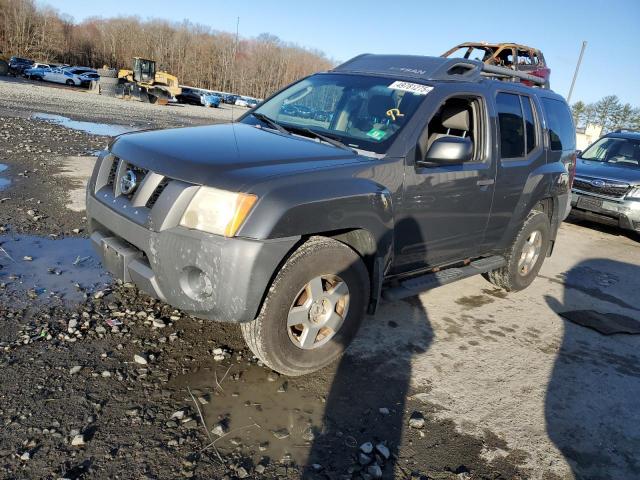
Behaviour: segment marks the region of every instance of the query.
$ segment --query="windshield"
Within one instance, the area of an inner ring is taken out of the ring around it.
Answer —
[[[604,137],[599,140],[582,153],[580,157],[585,160],[596,161],[635,168],[640,168],[640,140],[610,137]]]
[[[265,115],[286,128],[308,129],[339,141],[351,147],[377,153],[387,152],[392,140],[409,120],[432,87],[416,83],[402,82],[380,77],[338,74],[317,74],[294,84],[258,107],[255,112]],[[242,122],[253,124],[260,123],[256,117],[249,115]]]

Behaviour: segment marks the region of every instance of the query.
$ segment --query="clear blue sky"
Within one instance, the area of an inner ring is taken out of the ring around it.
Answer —
[[[465,41],[512,41],[541,48],[552,71],[552,88],[563,96],[567,95],[582,41],[586,40],[588,44],[572,100],[594,101],[608,94],[616,94],[624,101],[640,107],[640,61],[637,50],[640,40],[640,0],[582,1],[560,0],[512,1],[468,0],[431,1],[423,0],[402,1],[322,0],[313,2],[282,0],[272,2],[244,0],[223,1],[213,0],[137,0],[133,1],[105,0],[39,0],[74,18],[78,22],[92,16],[109,17],[123,15],[135,15],[145,19],[154,17],[177,21],[188,20],[222,31],[235,32],[236,18],[240,17],[240,36],[253,37],[266,32],[302,46],[320,50],[336,61],[346,60],[360,53],[393,53],[439,55],[456,44]]]

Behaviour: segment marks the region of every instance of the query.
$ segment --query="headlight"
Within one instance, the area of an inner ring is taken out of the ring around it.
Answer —
[[[640,187],[637,187],[633,189],[626,195],[626,198],[637,200],[640,200]]]
[[[184,213],[180,222],[181,226],[224,236],[233,237],[246,218],[257,199],[256,195],[230,192],[208,187],[200,187]]]

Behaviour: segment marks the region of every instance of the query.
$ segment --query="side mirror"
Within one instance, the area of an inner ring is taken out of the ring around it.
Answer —
[[[425,156],[424,160],[417,162],[420,166],[449,165],[464,163],[472,159],[473,155],[473,143],[469,137],[463,137],[445,136],[439,138],[434,141]]]
[[[582,150],[576,150],[576,157],[580,158],[581,154],[582,154]]]

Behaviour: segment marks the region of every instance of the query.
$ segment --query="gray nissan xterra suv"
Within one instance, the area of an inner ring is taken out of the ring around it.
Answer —
[[[509,292],[526,288],[535,278],[545,257],[551,254],[558,229],[570,209],[570,191],[575,159],[575,134],[570,112],[563,98],[546,89],[526,86],[518,81],[541,82],[539,78],[471,60],[413,56],[361,55],[326,73],[315,74],[281,90],[239,119],[236,123],[125,134],[116,138],[100,156],[87,189],[87,211],[92,241],[106,266],[118,279],[135,284],[150,295],[200,318],[238,323],[250,348],[268,367],[291,376],[315,371],[338,357],[354,337],[366,312],[373,314],[381,298],[392,301],[477,274]]]

